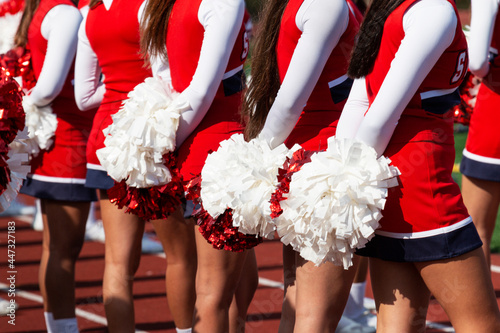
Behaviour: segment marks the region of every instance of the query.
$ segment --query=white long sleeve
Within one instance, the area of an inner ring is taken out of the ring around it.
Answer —
[[[225,72],[233,48],[228,46],[233,46],[240,30],[244,14],[245,6],[244,0],[202,0],[199,10],[198,18],[205,31],[198,64],[191,83],[181,94],[181,99],[187,100],[190,107],[181,114],[180,122],[176,137],[177,147],[190,135],[203,119],[212,103]],[[168,69],[168,67],[155,63],[153,58],[153,72],[159,68]],[[169,76],[169,74],[155,72],[154,75]]]
[[[453,7],[447,1],[437,0],[421,0],[408,9],[403,18],[403,26],[405,34],[389,70],[371,106],[362,119],[361,115],[367,110],[357,109],[367,106],[367,95],[357,92],[350,95],[341,116],[337,130],[337,137],[354,137],[375,148],[378,154],[382,155],[386,148],[401,115],[416,91],[442,54],[451,43],[455,35],[457,20]]]
[[[80,13],[77,8],[67,5],[57,5],[49,11],[42,22],[41,29],[42,36],[48,40],[47,49],[43,66],[35,86],[30,93],[30,98],[33,103],[38,106],[45,106],[52,102],[61,92],[74,59],[77,45],[77,31],[82,18]]]
[[[469,70],[475,75],[482,78],[488,74],[489,68],[489,54],[495,22],[499,6],[499,0],[471,0],[471,23],[468,41],[469,51]],[[498,50],[496,50],[497,56],[498,54]]]
[[[288,69],[259,137],[265,140],[275,147],[284,142],[292,131],[323,70],[330,55],[348,26],[349,18],[349,9],[345,0],[306,0],[301,6],[296,17],[296,24],[302,32],[294,52]]]
[[[86,22],[88,11],[88,5],[82,9],[83,18],[78,33],[78,45],[75,64],[75,92],[76,104],[80,110],[86,110],[93,109],[99,106],[103,98],[105,91],[105,87],[101,80],[101,71],[96,54],[92,49],[85,31]]]

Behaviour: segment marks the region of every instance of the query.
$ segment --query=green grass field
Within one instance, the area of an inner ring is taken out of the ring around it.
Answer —
[[[456,132],[455,135],[455,142],[456,154],[455,163],[459,164],[462,157],[462,152],[465,145],[466,138],[467,136],[467,132]],[[500,228],[498,227],[500,223],[500,214],[498,214],[496,224],[497,226],[493,235],[491,246],[491,251],[496,253],[500,253]],[[458,172],[454,172],[453,177],[458,184],[461,185],[461,174]]]

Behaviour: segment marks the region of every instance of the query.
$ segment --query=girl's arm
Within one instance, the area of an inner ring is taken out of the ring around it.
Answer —
[[[101,80],[101,71],[96,54],[94,52],[91,47],[85,30],[87,14],[88,14],[88,5],[81,10],[84,16],[78,32],[78,45],[75,66],[75,97],[77,105],[80,110],[86,110],[93,109],[99,106],[102,100],[105,91],[105,87]]]
[[[351,104],[347,104],[342,113],[337,132],[337,137],[354,137],[375,148],[379,156],[383,154],[403,111],[441,55],[451,43],[455,35],[457,20],[453,7],[448,2],[437,0],[429,0],[415,3],[403,16],[403,24],[405,35],[393,60],[391,66],[375,99],[358,126],[350,123],[351,112],[357,112],[351,108]]]
[[[42,36],[48,40],[47,49],[43,66],[37,81],[36,85],[32,90],[29,96],[33,104],[37,106],[44,106],[52,102],[59,94],[63,87],[72,64],[75,55],[77,42],[77,31],[82,18],[77,8],[67,5],[57,5],[49,11],[42,22],[41,29]]]
[[[305,0],[298,12],[296,18],[296,24],[303,33],[300,38],[295,49],[288,69],[259,137],[269,142],[272,148],[284,142],[292,131],[304,107],[318,80],[329,57],[348,25],[349,17],[349,8],[344,0]]]
[[[499,0],[471,0],[471,23],[468,41],[469,51],[469,70],[475,75],[482,78],[486,76],[489,70],[489,55],[495,22],[498,11],[499,4]]]
[[[176,138],[178,148],[202,120],[213,101],[224,74],[234,45],[242,23],[245,7],[244,0],[203,0],[199,9],[198,17],[205,30],[198,66],[190,84],[181,94],[180,100],[186,100],[189,104],[186,110],[182,113]]]

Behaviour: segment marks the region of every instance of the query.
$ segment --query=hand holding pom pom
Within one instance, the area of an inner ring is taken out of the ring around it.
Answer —
[[[384,157],[378,158],[374,149],[360,142],[348,139],[337,139],[333,137],[328,140],[328,150],[311,155],[311,162],[305,164],[291,176],[288,194],[282,194],[286,198],[280,202],[283,212],[275,221],[282,242],[286,245],[290,245],[304,258],[318,265],[324,262],[329,261],[346,269],[352,265],[352,256],[356,248],[361,248],[372,238],[382,216],[381,212],[384,207],[389,187],[396,186],[399,172],[395,167],[389,166],[390,161]]]
[[[286,158],[300,147],[296,145],[291,151],[283,144],[271,150],[267,142],[263,140],[254,139],[249,142],[245,141],[242,134],[235,134],[229,139],[221,142],[218,150],[208,156],[201,174],[202,181],[201,186],[201,199],[205,210],[214,218],[224,213],[227,208],[232,208],[233,225],[238,227],[239,231],[246,234],[257,234],[263,237],[272,238],[274,234],[275,228],[271,220],[269,202],[277,184],[278,169],[282,166]]]
[[[175,141],[180,115],[182,108],[178,107],[169,107],[173,101],[177,101],[179,94],[170,89],[160,79],[151,77],[135,87],[128,95],[120,110],[113,117],[113,124],[104,130],[106,138],[104,142],[105,147],[97,151],[97,155],[102,165],[113,179],[118,182],[125,181],[128,186],[142,188],[160,185],[168,183],[172,178],[170,171],[164,164],[163,155],[175,150]]]
[[[38,154],[40,150],[45,150],[49,149],[53,142],[53,138],[57,127],[57,118],[49,105],[42,107],[37,106],[34,104],[29,96],[24,96],[22,104],[26,115],[26,125],[28,137],[25,142],[27,146],[28,153],[34,156]]]

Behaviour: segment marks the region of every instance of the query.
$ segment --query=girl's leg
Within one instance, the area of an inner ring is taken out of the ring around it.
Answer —
[[[195,281],[197,261],[196,254],[196,247],[194,235],[194,224],[192,220],[185,220],[181,208],[165,220],[156,220],[152,222],[158,237],[161,242],[166,255],[167,266],[166,267],[166,289],[168,304],[174,320],[176,327],[182,329],[190,328],[192,324],[195,300],[196,296],[195,287]]]
[[[295,253],[291,246],[283,246],[283,262],[284,284],[284,298],[282,308],[281,318],[279,328],[279,333],[292,333],[295,323],[295,311],[296,283],[296,270]]]
[[[334,332],[343,312],[354,276],[356,272],[357,265],[355,264],[347,270],[340,266],[328,262],[318,266],[304,259],[297,252],[296,257],[297,268],[296,273],[296,308],[294,333],[309,332],[327,333]]]
[[[196,279],[196,299],[193,332],[208,333],[225,333],[229,331],[229,308],[240,280],[241,273],[244,265],[247,252],[238,252],[240,253],[214,249],[197,230],[195,234],[196,239],[198,259],[198,267]]]
[[[370,272],[372,288],[377,308],[377,333],[425,333],[425,321],[430,297],[430,293],[416,268],[413,263],[391,262],[374,258],[370,258]]]
[[[500,315],[488,268],[481,249],[477,249],[455,258],[424,263],[416,263],[415,265],[419,270],[422,277],[432,293],[447,313],[456,333],[476,332],[489,333],[500,332]]]
[[[103,292],[104,304],[108,325],[109,332],[117,332],[121,333],[134,332],[135,328],[133,297],[132,289],[134,276],[139,266],[141,253],[141,241],[144,230],[144,222],[139,219],[136,215],[126,213],[109,201],[106,191],[100,190],[100,197],[101,213],[105,235],[105,264],[103,282]]]
[[[483,244],[483,249],[489,268],[490,264],[490,249],[491,241],[496,222],[496,219],[500,202],[500,182],[489,181],[463,176],[462,179],[462,194],[464,202],[472,218]]]
[[[84,240],[85,228],[90,202],[69,202],[41,199],[41,207],[44,225],[43,232],[43,239],[42,256],[39,275],[40,289],[44,299],[44,310],[53,314],[53,319],[75,318],[75,264],[81,250]]]
[[[256,258],[254,249],[249,249],[247,253],[243,270],[232,301],[229,311],[229,333],[244,333],[248,309],[258,286],[258,275]]]

